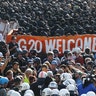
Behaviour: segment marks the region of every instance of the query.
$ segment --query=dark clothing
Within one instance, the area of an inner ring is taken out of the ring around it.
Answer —
[[[19,92],[19,88],[17,87],[13,87],[12,89],[18,92]]]
[[[49,83],[53,80],[51,79],[53,78],[47,77],[46,76],[45,81],[42,87],[42,90],[46,88],[48,88]]]
[[[17,46],[17,48],[15,48],[11,51],[10,52],[11,55],[15,53],[17,51],[18,45],[19,44],[15,43],[10,42],[9,45],[9,50],[15,46]]]
[[[44,58],[43,63],[47,61],[51,64],[52,60],[49,61],[48,58]]]
[[[36,96],[42,96],[40,95],[41,93],[42,85],[44,84],[45,78],[38,78],[38,79],[34,84],[33,82],[30,86],[30,89],[33,90],[33,91],[35,95]]]
[[[66,86],[64,84],[60,84],[59,86],[58,84],[58,88],[59,90],[64,88],[65,90]]]
[[[22,57],[20,60],[18,57],[12,60],[14,61],[11,62],[18,62],[21,70],[22,72],[26,72],[25,71],[27,67],[28,62]]]
[[[26,66],[27,65],[27,61],[23,58],[19,59],[18,57],[16,58],[12,61],[17,62],[18,62],[20,67],[22,66]]]
[[[53,74],[53,75],[57,74],[57,70],[55,69],[56,70],[52,70]]]
[[[24,96],[24,94],[26,90],[24,90],[20,92],[21,96]]]
[[[6,54],[8,50],[7,49],[6,43],[5,43],[2,41],[0,41],[0,52],[2,52],[5,58],[5,54]]]
[[[15,77],[20,74],[21,74],[21,70],[20,69],[16,70],[14,70],[13,68],[11,69],[13,72],[13,77]]]

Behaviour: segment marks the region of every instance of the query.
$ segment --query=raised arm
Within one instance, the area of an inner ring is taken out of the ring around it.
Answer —
[[[8,63],[9,61],[10,63],[11,57],[10,57],[6,59],[4,64],[0,67],[0,68],[2,74],[5,69]]]

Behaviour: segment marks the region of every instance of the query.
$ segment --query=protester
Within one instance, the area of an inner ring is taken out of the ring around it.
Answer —
[[[22,73],[20,69],[19,63],[17,62],[13,62],[12,67],[12,69],[11,69],[13,73],[13,75],[14,77],[20,74],[21,73]]]
[[[30,83],[29,80],[29,76],[32,75],[32,71],[33,73],[32,69],[28,68],[29,69],[26,69],[25,73],[24,82],[27,82],[29,84]]]
[[[14,36],[12,36],[11,41],[9,44],[9,50],[11,55],[13,55],[16,51],[17,53],[17,48],[19,47],[16,41],[16,37]]]

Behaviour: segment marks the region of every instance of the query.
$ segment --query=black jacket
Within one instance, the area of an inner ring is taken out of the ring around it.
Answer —
[[[42,87],[44,83],[45,79],[46,78],[38,78],[38,80],[32,84],[30,85],[30,89],[33,90],[33,91],[35,95],[36,96],[41,96]]]

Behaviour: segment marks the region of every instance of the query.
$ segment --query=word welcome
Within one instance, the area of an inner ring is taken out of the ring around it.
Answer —
[[[26,35],[22,36],[17,36],[17,40],[18,44],[19,45],[21,49],[26,49],[30,51],[30,50],[35,49],[38,53],[42,52],[47,53],[50,49],[51,51],[56,48],[57,49],[59,50],[59,54],[63,54],[63,53],[67,48],[67,50],[71,50],[76,47],[80,47],[82,50],[83,52],[87,46],[88,47],[92,50],[90,51],[96,52],[96,35],[91,35],[87,34],[85,35],[81,35],[69,36],[65,37],[67,36],[53,37],[48,37],[42,36],[44,37],[40,36],[28,36],[30,35],[24,36]],[[11,35],[8,35],[6,40],[7,42],[7,43],[11,41]]]

